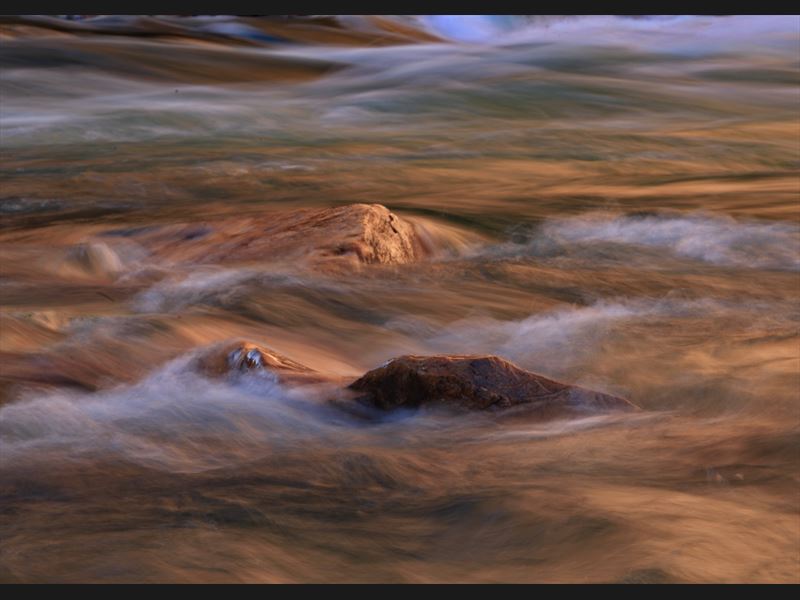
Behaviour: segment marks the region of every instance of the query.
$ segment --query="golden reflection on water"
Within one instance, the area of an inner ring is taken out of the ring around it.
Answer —
[[[756,50],[732,36],[724,52],[682,21],[648,47],[628,23],[592,46],[569,38],[507,45],[393,43],[436,37],[425,29],[389,20],[376,47],[363,46],[365,33],[263,22],[264,31],[303,39],[290,49],[184,33],[182,38],[57,34],[3,24],[2,141],[0,368],[0,581],[285,581],[798,582],[800,569],[800,416],[800,278],[800,136],[796,19],[787,18]],[[252,381],[212,384],[182,368],[193,350],[230,337],[254,340],[326,373],[350,378],[402,353],[493,353],[541,374],[627,397],[645,409],[642,414],[533,425],[422,412],[364,426],[324,405],[325,389],[289,390]],[[426,229],[439,254],[423,263],[323,272],[296,263],[253,259],[209,263],[221,241],[203,230],[224,225],[232,236],[269,211],[377,202]],[[191,222],[169,252],[143,243],[145,233]]]

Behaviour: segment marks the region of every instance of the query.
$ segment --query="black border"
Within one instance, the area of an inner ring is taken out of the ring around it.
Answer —
[[[275,593],[289,597],[308,598],[307,594],[317,592],[336,594],[346,593],[348,598],[360,595],[375,600],[374,593],[398,592],[403,593],[405,587],[425,588],[432,593],[502,594],[506,597],[531,599],[530,593],[539,591],[567,594],[570,598],[573,594],[590,593],[607,593],[641,599],[641,586],[661,589],[660,593],[671,594],[677,590],[669,588],[677,585],[681,594],[688,592],[701,594],[753,592],[757,593],[772,592],[777,596],[795,597],[797,592],[790,592],[799,584],[582,584],[576,583],[560,584],[334,584],[225,584],[12,584],[0,585],[0,591],[5,594],[14,593],[16,598],[27,593],[39,594],[51,588],[55,591],[65,588],[91,596],[93,591],[99,596],[120,591],[137,594],[136,587],[144,586],[168,593],[190,593],[193,586],[200,593],[213,593],[216,588],[224,588],[225,593],[235,592],[244,596],[250,593],[255,598],[263,600],[264,588],[268,585],[270,594]]]
[[[616,1],[599,3],[582,0],[561,0],[557,3],[539,4],[502,1],[484,2],[445,0],[430,0],[426,2],[384,0],[373,3],[351,1],[327,2],[307,0],[268,2],[243,1],[209,2],[175,2],[170,0],[114,3],[91,0],[75,0],[71,2],[59,2],[55,0],[29,0],[25,2],[5,0],[1,13],[8,15],[101,14],[195,14],[256,15],[265,13],[295,15],[340,14],[508,14],[663,15],[682,14],[705,15],[745,15],[782,14],[796,16],[800,36],[800,15],[791,12],[787,2],[763,2],[738,5],[729,1],[713,1],[629,2]],[[436,584],[432,591],[457,593],[468,586],[468,593],[490,592],[528,598],[533,588],[570,594],[576,593],[613,590],[615,594],[624,593],[627,586],[631,594],[639,594],[639,584],[569,584]],[[377,591],[383,593],[403,584],[301,584],[272,584],[269,590],[290,595],[312,592],[353,593],[373,594]],[[731,586],[720,584],[677,584],[687,591],[703,593],[724,591],[732,586],[736,592],[765,587],[770,591],[789,594],[799,584],[739,584]],[[132,593],[137,593],[133,586],[147,585],[168,593],[173,585],[197,587],[201,584],[72,584],[70,588],[83,594],[94,592],[106,595],[108,587],[129,587]],[[10,599],[31,591],[37,594],[50,588],[60,588],[63,584],[30,584],[6,583],[0,585],[3,594]],[[262,594],[263,590],[258,584],[236,585],[236,592]],[[210,591],[219,586],[230,587],[237,584],[207,584],[202,586]],[[645,584],[651,587],[662,588],[675,584]],[[800,565],[797,579],[800,583]]]
[[[378,2],[367,2],[363,0],[341,0],[337,1],[307,0],[260,2],[253,0],[218,2],[201,1],[193,2],[177,2],[173,0],[128,2],[101,2],[97,0],[74,0],[67,2],[55,0],[7,0],[3,3],[2,14],[163,14],[180,15],[197,14],[256,15],[265,13],[295,15],[370,14],[586,14],[603,15],[607,14],[630,15],[675,14],[714,15],[739,14],[793,14],[788,2],[755,2],[738,4],[734,2],[718,0],[701,0],[693,2],[686,0],[635,2],[628,0],[615,0],[599,3],[586,0],[560,0],[554,3],[531,3],[503,0],[477,2],[473,0],[430,0],[423,2],[416,0],[382,0]]]

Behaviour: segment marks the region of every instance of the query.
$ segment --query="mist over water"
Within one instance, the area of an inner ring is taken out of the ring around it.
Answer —
[[[443,16],[278,18],[212,17],[103,17],[78,21],[33,17],[0,18],[0,582],[799,582],[800,559],[800,20],[797,16],[521,17]],[[266,371],[212,379],[193,368],[193,360],[210,344],[235,339],[254,341],[344,382],[402,354],[495,354],[542,375],[626,398],[643,411],[540,423],[437,410],[399,411],[368,422],[330,405],[336,384],[284,385]],[[325,272],[300,259],[217,260],[225,246],[210,233],[219,225],[243,232],[270,211],[341,206],[353,203],[380,203],[415,226],[430,253],[423,261]]]

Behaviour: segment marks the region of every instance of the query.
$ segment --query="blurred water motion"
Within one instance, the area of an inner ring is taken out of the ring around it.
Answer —
[[[0,227],[0,581],[389,582],[800,582],[800,112],[800,20],[797,16],[661,17],[481,17],[439,15],[418,17],[0,17],[0,137],[2,148]],[[403,413],[376,424],[361,423],[325,404],[325,389],[304,392],[255,378],[213,383],[185,367],[196,349],[230,337],[256,340],[319,370],[350,378],[403,353],[497,354],[538,373],[632,399],[645,412],[532,425],[428,413]],[[446,251],[413,265],[371,266],[344,273],[316,272],[263,260],[216,264],[199,258],[211,227],[286,209],[339,206],[377,202],[427,230]],[[195,250],[190,259],[166,258],[139,242],[144,235],[178,223]]]

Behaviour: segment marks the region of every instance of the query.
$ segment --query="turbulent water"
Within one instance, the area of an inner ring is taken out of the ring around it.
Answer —
[[[0,23],[0,138],[3,146],[0,204],[0,582],[800,582],[800,17],[498,18],[438,17],[307,19],[107,17],[80,21],[4,17]],[[374,424],[358,421],[326,404],[324,390],[301,391],[256,376],[212,382],[186,367],[197,349],[231,337],[254,340],[326,373],[352,378],[400,354],[496,354],[539,374],[631,399],[643,412],[545,423],[503,422],[488,416],[403,411]],[[263,261],[224,265],[166,261],[138,244],[134,232],[169,223],[209,224],[275,210],[356,203],[379,203],[449,240],[448,251],[420,263],[321,273]]]

